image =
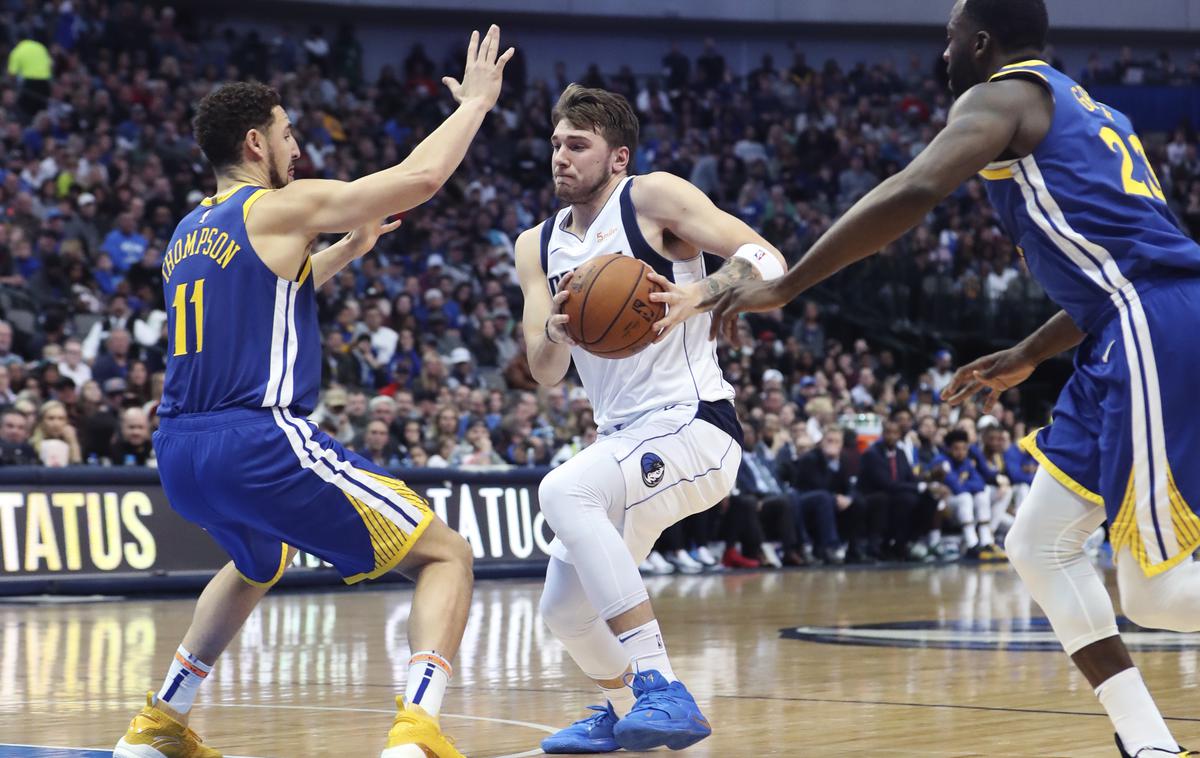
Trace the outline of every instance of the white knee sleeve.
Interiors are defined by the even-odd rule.
[[[1006,542],[1008,557],[1022,578],[1034,599],[1046,614],[1059,640],[1068,654],[1073,654],[1087,645],[1118,634],[1113,608],[1101,577],[1085,557],[1082,547],[1089,534],[1101,524],[1105,517],[1104,508],[1080,497],[1055,480],[1049,473],[1042,469],[1036,473],[1029,493],[1016,517]]]
[[[1119,590],[1123,612],[1132,621],[1142,627],[1183,632],[1200,631],[1200,564],[1189,558],[1167,571],[1154,577],[1147,577],[1127,547],[1121,550],[1116,559]]]
[[[553,633],[564,645],[571,657],[585,674],[594,680],[607,680],[619,678],[629,666],[629,656],[603,620],[599,616],[589,601],[574,567],[555,558],[550,558],[546,580],[539,606],[544,621]]]
[[[539,486],[540,507],[548,523],[564,546],[591,604],[602,620],[606,621],[647,601],[648,595],[636,563],[613,520],[624,518],[624,479],[615,458],[601,453],[589,455],[585,451],[547,475]]]

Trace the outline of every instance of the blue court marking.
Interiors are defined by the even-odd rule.
[[[0,754],[6,758],[112,758],[113,753],[111,749],[105,750],[76,748],[6,744],[0,743]]]

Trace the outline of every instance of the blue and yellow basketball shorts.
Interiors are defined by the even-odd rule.
[[[1087,500],[1105,505],[1114,553],[1127,546],[1148,576],[1159,574],[1187,558],[1200,544],[1200,464],[1200,407],[1194,390],[1200,374],[1200,279],[1177,279],[1150,288],[1126,289],[1114,295],[1123,301],[1118,313],[1080,345],[1075,360],[1076,371],[1064,388],[1053,411],[1052,424],[1023,439],[1020,445],[1060,482]]]
[[[204,528],[231,557],[238,571],[252,584],[270,585],[282,575],[289,545],[313,554],[333,565],[348,584],[376,577],[396,567],[435,517],[425,501],[398,479],[349,450],[308,421],[282,409],[241,409],[163,419],[153,440],[163,487],[172,507],[185,518]]]

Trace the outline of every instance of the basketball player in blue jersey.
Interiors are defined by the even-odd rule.
[[[1200,247],[1178,228],[1139,139],[1126,116],[1092,99],[1083,88],[1040,58],[1049,24],[1043,0],[958,0],[951,13],[945,57],[956,101],[946,127],[908,167],[879,186],[846,213],[782,279],[768,283],[745,283],[700,304],[714,309],[714,329],[734,325],[737,312],[777,308],[849,264],[873,254],[917,224],[942,199],[978,172],[998,215],[1036,277],[1062,311],[1019,345],[963,367],[944,392],[952,404],[987,390],[989,407],[998,393],[1023,381],[1045,359],[1077,345],[1076,371],[1061,394],[1050,425],[1021,443],[1041,464],[1006,542],[1009,556],[1065,648],[1095,690],[1116,729],[1119,754],[1144,758],[1186,755],[1170,733],[1121,640],[1103,581],[1083,556],[1082,542],[1108,517],[1124,613],[1143,626],[1181,630],[1200,630],[1200,568],[1190,556],[1200,542],[1200,422],[1192,388],[1200,366],[1194,338],[1200,321]],[[670,293],[683,304],[699,301],[692,292]]]
[[[372,247],[378,236],[398,226],[380,221],[427,201],[456,169],[500,91],[503,69],[514,50],[499,53],[499,29],[493,25],[483,39],[472,33],[463,80],[443,79],[460,106],[399,165],[351,182],[292,179],[292,165],[301,154],[277,94],[265,85],[244,83],[225,84],[200,101],[194,123],[197,141],[216,172],[217,193],[182,219],[164,255],[162,271],[169,310],[167,371],[154,442],[163,486],[173,508],[208,532],[233,558],[202,592],[191,624],[158,694],[152,693],[113,752],[116,758],[220,758],[186,726],[197,691],[230,641],[300,548],[326,560],[351,584],[395,569],[416,580],[407,635],[412,652],[407,685],[382,758],[462,758],[439,727],[438,714],[467,618],[472,586],[472,554],[466,542],[437,518],[421,498],[385,470],[347,450],[305,418],[318,400],[321,346],[314,290]],[[334,246],[309,254],[317,235],[355,230]]]
[[[516,246],[517,272],[525,299],[523,325],[531,371],[538,382],[549,387],[561,382],[573,361],[592,404],[599,429],[598,440],[546,476],[539,488],[540,509],[555,533],[540,610],[546,623],[584,673],[596,682],[606,700],[593,714],[542,741],[546,753],[592,753],[686,747],[708,736],[712,730],[685,686],[676,679],[639,568],[664,528],[725,498],[732,489],[741,459],[741,430],[731,401],[735,391],[722,377],[706,315],[633,356],[617,359],[599,357],[571,344],[564,327],[569,317],[561,312],[572,271],[592,257],[617,252],[643,260],[659,282],[704,282],[718,292],[736,280],[782,276],[784,257],[744,223],[716,208],[698,188],[666,172],[630,177],[630,160],[637,147],[638,122],[628,102],[616,93],[570,85],[553,110],[552,167],[556,196],[568,206],[519,237]],[[717,272],[706,278],[702,250],[729,259]]]

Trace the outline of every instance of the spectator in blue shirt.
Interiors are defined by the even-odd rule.
[[[962,528],[967,557],[977,559],[992,559],[1001,555],[993,545],[991,502],[986,483],[969,451],[970,445],[967,433],[959,428],[946,433],[944,441],[946,453],[934,460],[934,465],[942,467],[945,472],[944,484],[948,487],[950,494],[946,501],[950,512],[956,517]]]
[[[117,219],[117,227],[110,232],[104,240],[101,246],[101,250],[109,254],[116,269],[123,273],[136,263],[141,260],[148,245],[148,241],[137,232],[134,218],[131,213],[125,212],[119,215]]]

